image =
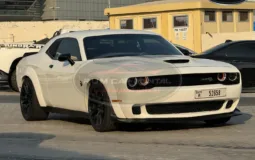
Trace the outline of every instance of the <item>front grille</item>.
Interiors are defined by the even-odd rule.
[[[181,103],[177,103],[159,104],[152,104],[146,105],[146,109],[149,114],[169,114],[188,113],[199,112],[212,111],[216,111],[220,109],[223,105],[225,101],[207,101],[205,102],[195,102]]]
[[[222,84],[222,82],[219,82],[217,78],[218,73],[211,73],[207,74],[190,74],[176,75],[160,76],[150,77],[150,82],[152,82],[152,86],[153,85],[157,87],[174,86],[186,86],[203,85]],[[239,80],[234,83],[236,84],[240,83],[240,81]],[[226,84],[227,86],[227,83]]]
[[[255,68],[243,68],[242,70],[241,68],[242,79],[242,83],[243,87],[247,88],[251,87],[255,87],[255,76],[254,71],[255,73]]]

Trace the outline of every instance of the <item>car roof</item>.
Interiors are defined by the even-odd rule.
[[[207,53],[205,54],[216,52],[219,50],[229,46],[232,45],[240,43],[253,42],[255,42],[255,40],[239,40],[235,41],[231,41],[223,43],[217,45],[202,52],[203,53]]]
[[[122,30],[110,30],[106,29],[104,30],[94,30],[78,31],[74,31],[69,33],[65,33],[58,36],[58,38],[70,37],[83,38],[94,36],[110,35],[119,34],[140,34],[155,35],[159,35],[155,33],[154,32],[138,30],[120,29]]]
[[[234,41],[226,42],[224,43],[231,44],[237,43],[248,42],[255,42],[255,40],[238,40]]]

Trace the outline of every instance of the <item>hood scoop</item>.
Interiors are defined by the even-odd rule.
[[[178,59],[174,60],[165,60],[165,62],[173,64],[187,63],[189,63],[190,60],[188,59]]]

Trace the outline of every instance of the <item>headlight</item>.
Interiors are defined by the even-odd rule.
[[[236,81],[238,78],[238,73],[229,73],[228,76],[228,80],[232,82]]]
[[[147,77],[142,77],[141,79],[140,77],[138,81],[141,86],[147,86],[149,83],[149,78]]]
[[[227,74],[225,73],[219,73],[217,76],[218,81],[223,82],[227,79]]]
[[[138,84],[138,82],[137,78],[129,78],[127,82],[128,87],[133,88]]]

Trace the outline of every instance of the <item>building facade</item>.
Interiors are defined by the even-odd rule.
[[[182,45],[199,53],[212,45],[225,42],[226,38],[234,40],[238,38],[251,39],[253,34],[251,32],[253,29],[253,11],[255,8],[255,3],[251,2],[247,2],[237,5],[220,5],[212,3],[207,0],[161,0],[163,1],[151,2],[130,6],[115,8],[105,9],[105,15],[109,15],[110,19],[110,29],[127,29],[148,30],[160,34],[170,41],[176,44]],[[244,35],[249,36],[251,37],[245,37]],[[217,38],[221,36],[222,38]]]
[[[44,20],[42,21],[49,20],[104,20],[108,20],[108,17],[104,15],[104,9],[110,7],[117,7],[153,1],[154,0],[0,0],[0,21],[23,21]]]

